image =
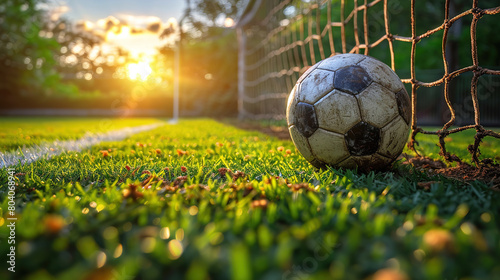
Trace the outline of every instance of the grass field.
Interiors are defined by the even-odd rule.
[[[397,162],[389,172],[363,174],[349,170],[314,170],[296,151],[291,141],[281,140],[256,132],[243,130],[208,119],[183,120],[177,125],[165,125],[118,142],[105,142],[81,152],[71,152],[23,166],[12,166],[13,170],[0,170],[0,239],[0,257],[7,258],[12,245],[3,242],[11,235],[8,184],[9,178],[15,179],[15,273],[8,271],[9,264],[4,261],[0,270],[1,279],[308,279],[499,279],[500,275],[500,202],[500,194],[483,181],[463,182],[418,170]],[[9,138],[19,125],[28,136],[34,128],[44,132],[47,124],[32,125],[32,119],[11,121],[0,145],[5,150],[15,149],[17,138]],[[81,136],[83,132],[71,133],[69,129],[93,125],[72,120],[58,123],[52,134],[40,138],[51,139]],[[498,156],[499,140],[488,140],[482,155]],[[460,149],[471,140],[456,135],[450,143]],[[431,138],[420,139],[422,149],[434,149]],[[136,120],[128,125],[140,125],[154,120]]]
[[[101,133],[126,127],[150,124],[159,120],[151,118],[120,119],[116,118],[112,119],[108,118],[80,118],[76,117],[72,118],[43,117],[39,118],[25,117],[4,117],[0,119],[0,125],[2,129],[0,133],[0,152],[11,151],[27,146],[27,147],[45,142],[50,142],[56,140],[74,140],[83,136],[87,133]]]

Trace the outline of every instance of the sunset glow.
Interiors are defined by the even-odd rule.
[[[107,32],[106,35],[106,39],[107,41],[111,41],[119,39],[128,38],[131,34],[131,28],[128,26],[122,26],[120,27],[113,27],[113,29]]]
[[[137,63],[131,63],[127,65],[127,67],[128,77],[133,80],[140,80],[145,81],[152,72],[152,69],[149,63],[145,61],[141,61]]]

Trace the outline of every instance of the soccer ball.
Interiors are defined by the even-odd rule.
[[[286,114],[288,127],[293,143],[305,159],[318,169],[327,165],[337,168],[356,168],[361,171],[379,170],[389,167],[401,153],[408,138],[411,115],[410,99],[399,77],[385,64],[371,57],[358,54],[339,54],[321,61],[307,70],[299,79],[289,95]]]

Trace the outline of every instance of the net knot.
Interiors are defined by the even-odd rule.
[[[447,29],[451,28],[452,24],[453,26],[453,21],[452,23],[449,19],[445,19],[444,24],[444,28]]]
[[[476,76],[480,76],[486,74],[487,72],[487,70],[481,67],[477,66],[473,71],[473,72]]]
[[[482,9],[477,7],[471,10],[474,15],[474,17],[477,17],[478,19],[482,17],[485,13],[486,12]]]
[[[446,129],[441,129],[436,132],[436,133],[439,137],[440,138],[444,138],[450,134],[450,132]]]

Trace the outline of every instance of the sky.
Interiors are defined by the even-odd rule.
[[[52,17],[57,18],[62,17],[70,20],[76,24],[81,28],[92,31],[106,38],[106,44],[117,45],[122,47],[130,51],[132,55],[137,57],[143,54],[150,55],[155,53],[155,48],[165,44],[165,41],[159,40],[159,35],[166,26],[174,19],[178,21],[181,17],[185,6],[185,0],[52,0]]]

